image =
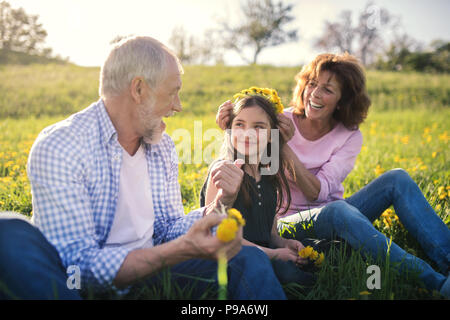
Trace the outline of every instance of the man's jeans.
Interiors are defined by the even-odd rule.
[[[322,209],[291,216],[283,220],[291,222],[312,221],[315,234],[318,238],[332,239],[337,236],[347,241],[353,249],[360,249],[364,253],[376,258],[380,252],[384,258],[389,248],[390,261],[395,262],[400,262],[400,270],[419,271],[420,278],[428,289],[439,291],[446,278],[450,265],[450,230],[439,217],[430,206],[417,185],[403,169],[396,169],[385,173],[370,183],[358,192],[346,199],[332,202],[326,205]],[[439,268],[446,276],[433,270],[426,262],[406,252],[392,241],[389,247],[389,239],[383,234],[376,230],[372,223],[392,204],[402,224],[414,238],[418,241],[431,260],[436,262]],[[296,227],[294,237],[299,240],[305,237],[304,230],[300,227]],[[288,233],[284,234],[289,237]]]
[[[69,289],[67,285],[68,275],[55,248],[47,241],[40,231],[28,222],[18,219],[0,219],[0,299],[81,299],[80,291],[73,289]],[[259,249],[252,247],[244,247],[235,257],[229,261],[228,270],[228,299],[285,299],[286,297],[275,275],[268,257]],[[199,260],[189,260],[174,266],[170,270],[173,275],[172,279],[178,286],[182,288],[197,279],[207,279],[198,281],[197,290],[192,291],[191,299],[199,298],[203,294],[202,289],[213,283],[217,289],[217,263],[213,261]],[[163,279],[157,275],[146,280],[158,285],[162,283]]]

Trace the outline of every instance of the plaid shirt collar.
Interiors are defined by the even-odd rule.
[[[117,138],[117,132],[110,118],[105,105],[103,99],[99,99],[98,103],[96,105],[99,118],[101,140],[105,146],[109,144],[112,139],[115,139],[118,143]],[[146,151],[152,153],[152,154],[157,153],[160,147],[160,143],[151,145],[147,143],[143,142],[144,147]]]

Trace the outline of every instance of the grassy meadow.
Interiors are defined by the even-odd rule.
[[[344,182],[346,196],[351,195],[379,175],[390,169],[400,167],[406,170],[418,184],[428,201],[450,228],[449,202],[450,192],[449,142],[450,138],[450,75],[440,75],[413,73],[395,73],[367,71],[368,87],[372,102],[368,118],[361,127],[364,138],[363,148],[357,160],[355,168]],[[98,99],[98,68],[86,68],[70,65],[47,64],[24,66],[6,65],[0,66],[0,211],[18,211],[28,216],[32,215],[30,187],[26,174],[26,161],[31,146],[38,133],[45,127],[87,106]],[[242,89],[253,85],[277,88],[285,106],[289,105],[295,75],[300,68],[281,68],[266,66],[232,67],[219,66],[186,66],[181,95],[184,111],[167,121],[167,131],[170,135],[178,127],[194,132],[194,121],[201,121],[203,132],[215,127],[215,112],[220,104]],[[439,294],[425,290],[415,275],[398,275],[387,261],[366,261],[355,251],[348,256],[338,250],[328,256],[318,274],[317,284],[309,291],[293,284],[285,288],[291,299],[440,299]],[[207,171],[207,162],[194,164],[179,163],[179,176],[185,212],[198,207],[199,192]],[[374,224],[400,246],[428,261],[426,254],[406,231],[392,209],[388,209]],[[366,267],[371,264],[380,264],[382,272],[382,286],[380,290],[367,291],[366,282],[367,278]],[[147,298],[159,298],[167,296],[152,295]],[[203,148],[207,145],[208,141],[203,141]],[[192,142],[192,155],[195,150]]]

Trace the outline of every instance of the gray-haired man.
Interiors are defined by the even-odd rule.
[[[225,252],[229,259],[229,298],[242,299],[283,299],[285,296],[264,253],[255,248],[241,247],[242,229],[234,241],[222,243],[210,231],[222,220],[220,215],[203,215],[219,207],[219,203],[226,205],[234,203],[233,197],[242,179],[242,170],[237,166],[229,166],[227,170],[232,179],[225,183],[216,200],[209,206],[184,215],[178,181],[178,161],[173,142],[164,131],[165,125],[162,119],[182,110],[179,97],[182,69],[177,57],[161,43],[149,37],[133,37],[122,41],[114,46],[101,69],[100,86],[100,100],[65,120],[43,130],[30,151],[28,169],[33,199],[33,226],[21,220],[11,219],[0,220],[0,280],[3,284],[3,297],[36,298],[55,298],[55,289],[59,298],[79,298],[79,292],[68,287],[66,271],[79,272],[81,290],[89,288],[98,291],[112,289],[120,293],[147,282],[158,284],[158,273],[169,266],[174,282],[183,287],[192,284],[192,275],[207,281],[197,281],[192,298],[199,297],[211,281],[216,283],[217,257],[219,251]]]

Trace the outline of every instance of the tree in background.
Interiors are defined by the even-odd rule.
[[[7,51],[24,52],[22,53],[50,56],[51,49],[42,47],[44,43],[47,33],[38,21],[38,15],[27,15],[23,8],[13,9],[9,3],[3,0],[0,4],[0,49]]]
[[[169,45],[182,62],[186,64],[192,64],[223,63],[223,50],[216,44],[221,42],[217,38],[217,32],[210,30],[205,30],[203,38],[191,36],[182,26],[177,26],[172,31],[169,41]]]
[[[283,5],[281,1],[277,3],[272,2],[272,0],[247,0],[241,4],[243,16],[239,25],[233,26],[226,20],[221,23],[222,40],[226,49],[230,49],[236,51],[245,62],[256,64],[259,55],[264,49],[277,46],[288,42],[297,40],[297,30],[285,30],[285,26],[295,18],[289,14],[293,8],[292,4]],[[252,52],[252,57],[248,58],[243,49],[248,47]]]
[[[397,18],[390,14],[386,9],[376,6],[369,2],[357,18],[357,22],[354,26],[352,18],[352,12],[347,10],[341,12],[338,21],[334,22],[325,21],[324,31],[321,37],[317,39],[314,45],[317,49],[332,51],[348,52],[358,57],[364,65],[369,65],[374,61],[378,50],[383,47],[383,36],[387,31],[391,31],[397,28],[399,23]]]
[[[380,70],[399,71],[403,70],[408,71],[446,73],[450,73],[450,42],[446,42],[442,40],[433,40],[427,49],[423,49],[422,46],[408,36],[404,35],[404,36],[391,42],[391,43],[387,50],[378,56],[378,60],[375,62],[374,67]]]

